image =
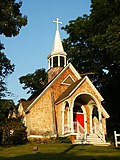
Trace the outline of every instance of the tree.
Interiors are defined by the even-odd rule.
[[[21,84],[24,84],[23,89],[28,89],[28,92],[26,93],[30,93],[32,94],[37,92],[41,92],[46,84],[47,84],[47,74],[45,70],[46,69],[41,68],[43,69],[37,69],[34,73],[28,74],[25,76],[20,77],[19,79]]]
[[[14,64],[11,64],[10,60],[9,60],[3,52],[0,52],[0,99],[5,96],[6,91],[8,94],[6,86],[6,80],[5,82],[6,77],[14,71]]]
[[[20,118],[9,118],[11,119],[6,119],[4,123],[4,124],[1,125],[0,128],[1,133],[0,138],[0,143],[3,145],[11,145],[26,144],[27,140],[27,135],[26,128],[22,122]]]
[[[13,111],[15,109],[15,105],[13,101],[14,100],[10,100],[2,99],[0,101],[0,125],[5,122],[5,121],[8,117],[10,110]]]
[[[10,37],[18,35],[21,28],[21,27],[26,25],[27,23],[27,18],[26,16],[22,16],[21,11],[20,13],[20,8],[22,5],[22,1],[18,2],[19,3],[15,2],[17,0],[0,0],[0,16],[1,14],[0,19],[0,34],[4,34],[6,37]]]
[[[20,11],[20,7],[22,6],[22,2],[15,2],[15,0],[0,0],[0,35],[3,35],[7,37],[17,36],[19,34],[21,27],[26,25],[27,23],[27,17],[22,15]],[[4,45],[0,42],[0,98],[1,98],[6,95],[5,94],[7,90],[6,85],[6,80],[5,82],[6,77],[14,71],[14,66],[2,51],[4,49]]]
[[[26,25],[27,23],[27,17],[22,15],[20,11],[20,7],[22,6],[22,2],[15,2],[15,0],[0,0],[0,35],[8,37],[16,36],[19,34],[21,27]],[[9,111],[15,107],[14,102],[11,100],[7,100],[1,98],[5,97],[6,93],[8,93],[6,85],[6,79],[14,70],[14,64],[11,64],[11,62],[7,57],[3,51],[5,49],[4,46],[0,40],[0,140],[1,138],[1,137],[5,137],[1,135],[3,135],[4,129],[2,128],[7,125],[6,122],[8,123],[9,120],[8,119]],[[6,129],[5,132],[6,134]],[[11,123],[10,124],[11,126]]]
[[[108,124],[110,132],[116,129],[120,129],[120,109],[119,111],[120,100],[119,96],[120,88],[119,81],[120,83],[120,26],[120,13],[119,9],[120,5],[120,0],[91,0],[91,11],[90,15],[84,15],[83,17],[79,17],[75,20],[71,21],[63,28],[69,35],[69,37],[63,41],[65,50],[68,53],[69,61],[71,61],[80,73],[93,73],[95,74],[89,75],[95,85],[101,93],[105,99],[104,104],[107,110],[111,117]]]

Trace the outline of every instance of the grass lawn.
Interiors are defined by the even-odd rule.
[[[37,151],[33,151],[33,146],[36,146],[36,144],[31,144],[33,143],[25,145],[10,147],[0,147],[0,160],[120,160],[120,147],[116,148],[113,146],[105,147],[101,147],[89,145],[81,145],[63,144],[37,144],[38,148],[38,150]]]

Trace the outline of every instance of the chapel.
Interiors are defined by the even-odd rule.
[[[27,133],[28,139],[33,138],[44,138],[45,136],[54,137],[69,137],[73,144],[106,144],[106,136],[107,132],[106,125],[106,121],[109,117],[109,115],[105,109],[102,104],[103,98],[91,81],[87,76],[81,76],[72,64],[67,62],[67,54],[64,50],[60,36],[58,25],[62,23],[58,19],[54,21],[57,25],[55,34],[53,47],[51,53],[47,56],[48,64],[48,83],[44,89],[37,95],[32,95],[26,100],[22,98],[19,102],[18,112],[27,128]]]

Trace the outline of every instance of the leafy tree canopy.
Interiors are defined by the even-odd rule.
[[[21,84],[24,84],[23,89],[28,89],[28,92],[26,93],[30,93],[32,94],[37,92],[41,92],[43,89],[43,88],[47,83],[47,74],[45,70],[46,69],[41,68],[43,69],[37,69],[34,73],[28,74],[19,78]]]
[[[21,27],[26,25],[27,23],[27,18],[26,16],[22,16],[22,15],[20,11],[20,7],[22,6],[22,2],[21,1],[17,3],[18,2],[14,2],[17,0],[0,0],[0,16],[1,14],[0,19],[0,34],[2,34],[6,36],[7,37],[15,36],[18,35],[21,28]]]
[[[5,82],[6,77],[14,71],[14,64],[11,64],[10,60],[9,60],[3,52],[0,52],[0,97],[1,99],[4,95],[5,96],[6,91],[8,94],[6,86],[6,80]]]
[[[120,0],[91,0],[91,11],[90,15],[84,15],[83,17],[79,17],[75,20],[71,20],[68,25],[66,25],[63,29],[68,33],[69,37],[63,40],[65,50],[68,54],[69,62],[70,60],[80,73],[93,73],[95,74],[90,76],[90,77],[105,99],[105,106],[107,110],[111,117],[109,121],[109,127],[112,127],[113,131],[116,127],[120,129],[119,123],[120,125],[120,109],[119,111],[120,100],[119,96],[120,88],[119,82],[120,82],[120,29]]]
[[[17,2],[14,0],[0,0],[0,35],[3,35],[7,37],[10,37],[18,35],[22,26],[25,26],[27,23],[27,17],[22,15],[20,11],[20,7],[22,6],[22,2],[21,1]],[[7,92],[6,83],[6,77],[14,71],[14,66],[11,62],[3,52],[4,46],[0,40],[0,98],[1,98],[6,95],[4,94]]]
[[[7,76],[13,72],[15,67],[13,63],[12,65],[11,62],[7,57],[3,51],[4,50],[4,46],[0,40],[0,143],[3,142],[4,144],[13,143],[14,140],[16,143],[18,138],[16,135],[16,132],[18,136],[18,133],[15,128],[16,127],[20,128],[19,127],[19,125],[16,121],[16,123],[13,128],[11,125],[13,125],[13,121],[10,122],[10,119],[8,121],[8,116],[10,112],[10,110],[13,110],[15,106],[13,101],[12,100],[8,100],[2,99],[6,94],[7,93],[8,93],[6,85],[6,80]],[[22,2],[21,1],[17,2],[14,0],[0,0],[0,35],[2,36],[9,37],[16,36],[19,34],[21,27],[26,25],[27,23],[27,17],[22,15],[20,11],[20,7],[22,6]],[[13,130],[14,128],[14,132],[11,138],[11,132],[10,134],[11,129]],[[20,133],[19,137],[23,137],[22,136]],[[11,142],[11,139],[12,137],[13,141]],[[17,130],[20,131],[20,129]],[[23,141],[21,140],[20,140],[21,142]],[[9,121],[10,123],[8,124]]]

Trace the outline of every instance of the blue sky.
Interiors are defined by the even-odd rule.
[[[29,0],[24,0],[21,8],[21,12],[23,15],[27,15],[28,19],[28,22],[27,26],[22,28],[19,35],[15,37],[11,38],[6,38],[3,36],[1,37],[1,41],[5,46],[5,52],[7,56],[11,61],[11,62],[15,64],[15,69],[14,73],[9,76],[7,80],[7,86],[9,90],[10,91],[14,93],[14,96],[9,97],[7,98],[13,99],[17,104],[17,101],[21,98],[27,98],[30,96],[26,94],[26,90],[22,90],[22,86],[19,82],[18,78],[27,74],[35,72],[36,69],[43,68],[48,69],[47,57],[50,52],[51,52],[53,44],[55,31],[56,29],[56,24],[52,22],[57,19],[58,17],[61,22],[62,20],[62,25],[59,26],[60,35],[61,35],[61,40],[67,37],[66,31],[60,30],[60,28],[68,24],[69,20],[75,20],[78,16],[82,16],[84,14],[89,14],[90,12],[90,6],[91,0],[59,0],[61,1],[55,0],[33,0],[27,1]]]

